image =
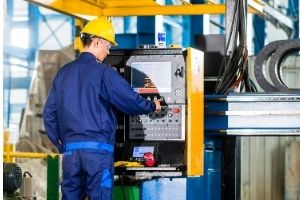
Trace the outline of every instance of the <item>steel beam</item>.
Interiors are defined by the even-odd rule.
[[[257,136],[265,136],[269,135],[280,136],[288,136],[292,135],[299,136],[300,132],[299,119],[300,121],[300,98],[299,94],[282,94],[277,93],[259,94],[243,93],[245,94],[230,94],[227,96],[206,96],[205,99],[206,106],[205,119],[205,128],[206,134],[226,135]]]
[[[140,4],[131,3],[128,1],[119,5],[112,4],[107,1],[105,1],[109,3],[105,4],[101,3],[97,4],[90,1],[74,0],[70,3],[69,1],[61,0],[51,0],[47,1],[41,0],[24,0],[30,2],[49,9],[75,17],[90,20],[98,16],[143,16],[166,15],[186,15],[221,14],[225,14],[225,4],[203,4],[167,5],[160,5],[156,3],[149,3],[149,1],[140,1]],[[257,12],[257,10],[252,7],[249,7],[249,12]]]
[[[191,16],[190,19],[190,25],[189,23],[190,31],[189,35],[190,33],[189,39],[190,37],[190,41],[189,45],[193,47],[195,47],[196,46],[195,41],[195,35],[203,35],[204,33],[204,29],[210,27],[204,27],[204,16]],[[191,2],[198,5],[203,5],[200,3],[204,3],[204,0],[192,0]]]
[[[6,42],[4,42],[3,53],[6,57],[7,56],[6,58],[10,56],[13,57],[25,60],[27,60],[30,56],[31,51],[30,53],[28,50],[21,49],[23,48],[16,47],[6,44]]]
[[[280,12],[274,8],[270,6],[266,5],[265,5],[263,9],[265,13],[266,13],[271,17],[272,17],[278,21],[278,22],[283,24],[289,28],[293,29],[294,27],[294,23],[292,19],[284,14]]]
[[[35,5],[29,4],[29,11],[28,13],[29,17],[29,21],[25,22],[27,23],[27,28],[28,26],[30,30],[29,41],[29,46],[33,53],[32,52],[29,58],[28,56],[28,61],[35,61],[36,51],[38,47],[39,35],[37,29],[38,31],[40,17],[38,9],[39,8]]]
[[[258,16],[253,16],[253,21],[254,37],[254,54],[257,55],[262,48],[263,48],[265,44],[266,32],[265,30],[266,24],[265,20]]]
[[[293,16],[294,20],[293,19],[294,23],[294,33],[293,38],[300,38],[299,28],[300,26],[300,22],[299,9],[300,7],[299,0],[290,0],[289,3],[289,10],[288,15],[291,16],[289,15]]]
[[[8,77],[4,77],[3,81],[4,83],[4,89],[11,89],[9,90],[16,89],[28,89],[30,85],[31,79],[31,77],[17,78]]]
[[[143,16],[164,15],[193,15],[214,14],[224,14],[225,12],[225,5],[223,4],[209,5],[211,4],[198,4],[196,5],[179,5],[157,6],[142,7],[130,8],[109,8],[103,9],[103,15],[108,16]]]

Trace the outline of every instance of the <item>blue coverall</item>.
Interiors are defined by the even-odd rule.
[[[78,58],[62,67],[55,76],[44,109],[43,115],[45,128],[48,136],[51,141],[58,149],[60,153],[64,153],[63,160],[63,166],[62,197],[63,200],[82,200],[84,196],[88,196],[90,200],[100,200],[112,199],[113,179],[113,154],[117,122],[114,110],[116,108],[129,115],[146,114],[155,111],[156,107],[155,103],[147,100],[143,98],[131,88],[127,81],[122,77],[112,68],[104,64],[97,62],[96,58],[92,53],[84,52]]]

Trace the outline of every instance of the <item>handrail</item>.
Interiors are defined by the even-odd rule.
[[[13,157],[18,158],[16,157],[21,158],[47,158],[47,156],[51,156],[52,158],[59,155],[60,154],[55,154],[41,153],[25,152],[3,152],[3,157]]]

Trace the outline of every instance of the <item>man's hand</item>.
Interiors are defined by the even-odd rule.
[[[158,100],[154,100],[156,107],[155,113],[156,111],[157,113],[161,111],[161,104],[160,106],[161,99],[156,99]]]

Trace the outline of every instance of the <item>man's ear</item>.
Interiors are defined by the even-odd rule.
[[[98,45],[98,40],[94,40],[93,43],[93,44],[96,48]]]

